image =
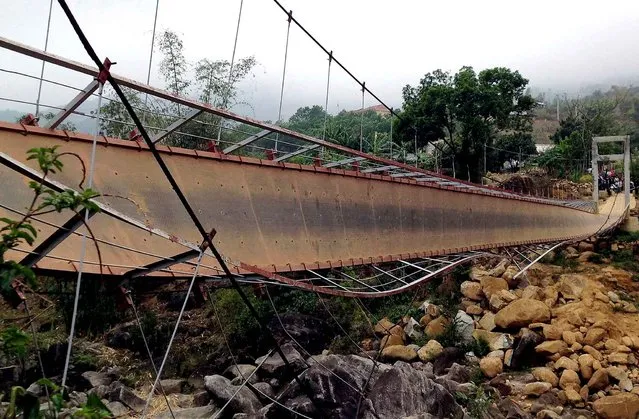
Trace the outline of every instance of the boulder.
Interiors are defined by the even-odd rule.
[[[489,301],[493,294],[495,294],[502,290],[508,290],[508,283],[504,279],[496,277],[486,276],[481,278],[480,282],[483,293]]]
[[[495,315],[491,312],[487,311],[478,322],[479,326],[484,330],[488,331],[492,331],[496,326],[494,320]]]
[[[438,341],[434,340],[429,340],[426,344],[417,351],[417,354],[421,361],[428,362],[433,360],[438,357],[442,353],[444,349],[442,345]]]
[[[559,385],[561,389],[573,388],[577,391],[579,391],[581,387],[581,383],[578,375],[575,371],[567,369],[563,371],[559,380]]]
[[[506,259],[502,259],[497,266],[495,266],[492,270],[488,271],[488,275],[490,276],[497,277],[501,277],[506,271],[506,269],[508,265],[508,260]]]
[[[539,396],[548,391],[553,387],[550,383],[541,381],[543,382],[535,382],[526,384],[524,388],[524,394],[527,395]]]
[[[375,333],[381,335],[390,333],[390,329],[396,325],[392,322],[386,317],[382,319],[375,325],[374,330]]]
[[[560,294],[566,299],[571,300],[575,300],[581,298],[584,289],[588,283],[588,279],[584,275],[578,274],[562,274],[559,281],[557,286]]]
[[[404,327],[404,331],[405,335],[414,340],[422,337],[423,335],[420,324],[414,318],[410,317],[406,323]]]
[[[620,352],[614,352],[616,353],[609,354],[608,357],[608,361],[609,363],[620,364],[627,364],[631,363],[630,360],[629,354]]]
[[[287,376],[291,373],[279,354],[280,353],[274,352],[264,360],[264,357],[257,358],[254,364],[259,365],[261,362],[260,373],[270,377],[280,377]],[[281,349],[293,370],[292,372],[296,374],[300,372],[307,367],[305,360],[297,350],[290,343],[281,344]]]
[[[185,383],[186,383],[186,380],[180,379],[165,379],[160,381],[161,388],[165,394],[177,394],[181,393]]]
[[[97,387],[102,385],[107,386],[111,384],[113,380],[107,375],[109,374],[93,371],[86,371],[80,375],[86,382],[86,383],[90,388]]]
[[[605,389],[609,384],[609,378],[608,373],[606,369],[601,368],[595,371],[590,379],[587,384],[588,388],[592,391],[597,391]]]
[[[372,387],[382,374],[394,368],[386,364],[378,363],[376,367],[373,360],[353,355],[320,355],[309,361],[311,367],[298,377],[306,388],[304,393],[310,396],[318,411],[312,417],[331,417],[338,418],[355,417],[360,394],[359,389],[365,388],[367,382]],[[371,417],[362,415],[371,401],[367,399],[362,402],[360,414],[364,417]],[[388,399],[388,394],[396,394],[392,392],[385,395]],[[405,364],[400,361],[395,364]],[[295,381],[290,386],[296,386]],[[296,396],[302,393],[298,391]]]
[[[631,393],[622,393],[616,395],[603,397],[597,400],[593,404],[593,409],[600,418],[607,419],[636,419],[639,413],[639,396]]]
[[[578,372],[580,370],[578,362],[564,356],[563,356],[557,360],[554,365],[555,370],[568,369]]]
[[[257,412],[262,406],[257,397],[249,388],[232,385],[230,380],[220,375],[204,376],[205,388],[211,395],[213,400],[219,404],[223,405],[232,399],[228,407],[229,411],[235,413],[245,413],[249,414]]]
[[[585,380],[589,380],[592,377],[594,369],[593,368],[594,358],[589,354],[583,354],[579,356],[577,361],[579,365],[579,370],[581,375]]]
[[[467,314],[472,315],[480,315],[483,313],[483,309],[479,305],[475,304],[470,304],[472,305],[467,306],[465,310]]]
[[[583,241],[579,243],[577,248],[579,252],[592,251],[594,251],[595,250],[594,245],[593,243],[583,242]]]
[[[428,323],[428,324],[425,330],[426,334],[431,338],[435,338],[443,333],[448,325],[451,324],[449,320],[442,316],[441,316]]]
[[[392,347],[390,346],[401,345],[399,346],[404,345],[404,341],[401,336],[393,335],[386,335],[381,339],[380,346],[381,348]]]
[[[566,399],[569,403],[574,405],[577,404],[583,403],[583,399],[578,391],[571,387],[567,388],[564,392]]]
[[[535,378],[540,381],[549,383],[552,387],[556,387],[559,383],[559,379],[555,373],[549,368],[544,367],[533,368],[532,373]]]
[[[459,310],[456,315],[453,322],[455,328],[459,336],[464,343],[472,342],[473,338],[474,326],[474,322],[472,318],[467,314],[463,311]]]
[[[408,364],[398,361],[392,368],[382,373],[375,383],[369,395],[377,417],[382,418],[395,418],[406,417],[429,414],[435,417],[442,417],[462,419],[464,412],[449,391],[429,378],[424,372],[416,370]],[[354,413],[350,416],[337,416],[333,414],[329,417],[355,417]]]
[[[533,363],[537,357],[535,347],[543,341],[543,338],[538,334],[529,329],[525,328],[520,331],[520,338],[515,343],[513,348],[512,363],[511,367],[517,369]]]
[[[255,395],[264,403],[269,403],[271,398],[272,400],[276,395],[274,390],[272,386],[268,383],[262,382],[257,382],[259,383],[252,384],[250,388],[254,391]]]
[[[577,339],[577,335],[575,332],[569,331],[565,330],[567,331],[563,331],[561,337],[567,345],[571,346],[576,343],[578,343]]]
[[[172,408],[173,416],[172,416],[170,412],[165,412],[152,418],[156,419],[171,419],[174,417],[176,419],[203,419],[210,418],[214,417],[219,410],[218,406],[212,405],[205,406],[186,408]]]
[[[439,375],[444,374],[448,368],[449,368],[456,362],[464,358],[465,353],[462,349],[455,347],[446,347],[442,352],[433,362],[433,370],[434,374]]]
[[[412,362],[418,358],[417,352],[413,349],[406,346],[395,345],[386,347],[382,351],[382,357],[387,360],[399,360],[407,362]]]
[[[544,292],[543,291],[540,287],[534,285],[530,285],[523,289],[521,298],[526,299],[530,299],[543,300],[544,296]]]
[[[535,347],[535,351],[539,354],[548,356],[553,354],[562,353],[567,350],[567,346],[565,342],[561,340],[555,340],[553,341],[546,341],[540,344]]]
[[[253,365],[245,364],[230,365],[222,374],[233,381],[230,382],[235,385],[239,385],[245,380],[250,377],[248,382],[251,384],[258,383],[258,378],[257,374],[253,374],[257,367]]]
[[[478,341],[482,340],[488,343],[489,347],[491,351],[499,350],[503,350],[511,348],[513,344],[513,338],[510,334],[504,333],[490,332],[478,329],[473,332],[473,338]]]
[[[584,344],[587,345],[593,346],[604,339],[607,335],[607,331],[605,329],[593,327],[588,330],[584,339]]]
[[[502,279],[503,277],[508,283],[508,284],[512,286],[515,285],[515,278],[513,277],[519,273],[519,269],[514,265],[510,265],[502,275]]]
[[[539,301],[530,299],[518,299],[502,309],[495,315],[495,324],[500,327],[505,328],[525,327],[534,322],[544,322],[550,320],[550,310],[545,304]]]
[[[136,395],[133,390],[123,385],[119,385],[110,392],[110,397],[111,401],[117,401],[128,407],[130,409],[138,413],[142,412],[146,404],[144,400]]]
[[[111,401],[105,404],[107,408],[115,418],[121,417],[125,417],[129,415],[129,409],[120,402],[118,401]]]
[[[546,340],[558,340],[562,339],[562,332],[557,326],[553,325],[544,325],[543,330],[543,334]]]
[[[480,360],[480,368],[482,372],[487,377],[492,378],[503,372],[503,363],[501,358],[495,357],[485,357]]]
[[[463,296],[469,299],[476,301],[481,301],[483,298],[482,287],[479,283],[471,281],[463,281],[460,286],[460,290]]]
[[[471,376],[471,372],[469,367],[455,363],[454,362],[446,375],[446,379],[459,383],[466,383],[470,380]]]

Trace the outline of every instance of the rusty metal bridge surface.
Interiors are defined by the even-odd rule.
[[[399,292],[491,249],[578,240],[609,229],[621,221],[629,205],[621,199],[610,200],[598,213],[593,203],[533,197],[464,182],[231,113],[112,74],[117,83],[134,90],[181,106],[182,111],[165,127],[149,127],[160,156],[205,227],[216,230],[214,244],[238,278],[248,281],[252,278],[334,294],[374,296]],[[0,123],[0,217],[14,218],[24,213],[33,195],[27,182],[42,179],[34,162],[26,160],[27,150],[36,147],[60,146],[61,151],[75,153],[89,163],[94,140],[98,141],[93,178],[101,211],[87,216],[96,241],[88,246],[81,269],[81,240],[86,231],[79,216],[68,213],[40,215],[34,223],[39,233],[37,243],[10,251],[9,256],[43,272],[101,274],[95,244],[100,248],[103,275],[132,279],[143,276],[162,278],[188,278],[194,274],[201,238],[145,143],[83,134],[54,129],[96,91],[98,70],[0,37],[0,47],[77,72],[90,82],[84,89],[78,87],[47,128],[31,124]],[[220,130],[236,129],[238,123],[262,130],[230,145],[210,138],[199,138],[212,152],[161,146],[160,142],[203,114],[211,114],[221,118]],[[78,189],[83,174],[79,161],[65,157],[65,170],[44,180],[46,185],[57,190]],[[203,257],[198,276],[222,279],[222,268],[209,249]],[[370,282],[349,276],[341,267],[369,265],[374,273]],[[316,162],[312,165],[287,163],[294,156],[304,156]],[[237,155],[245,147],[263,158]],[[323,159],[320,150],[330,150],[331,159]],[[280,141],[281,151],[275,153],[271,143]]]

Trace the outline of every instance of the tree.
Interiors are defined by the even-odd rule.
[[[206,58],[200,59],[193,67],[186,59],[183,52],[184,46],[180,37],[174,31],[167,30],[159,35],[157,45],[163,57],[159,64],[159,71],[163,78],[167,89],[176,95],[187,97],[192,94],[191,88],[195,87],[198,99],[215,107],[229,108],[239,103],[237,99],[239,83],[251,74],[256,62],[255,57],[240,58],[233,66],[226,60],[213,60]],[[208,149],[207,139],[217,140],[219,134],[221,142],[230,143],[235,142],[255,132],[255,128],[233,123],[220,130],[220,118],[208,113],[203,113],[197,119],[182,126],[179,133],[173,133],[163,140],[165,144],[194,149]],[[184,116],[184,108],[150,96],[146,97],[130,89],[122,89],[133,107],[144,114],[144,122],[152,134],[162,132],[161,128],[169,125],[178,118]],[[101,114],[105,117],[100,124],[103,134],[127,139],[134,126],[126,109],[110,90],[107,95],[110,99],[101,109]]]
[[[536,101],[529,95],[525,93],[528,81],[516,71],[501,67],[486,69],[477,74],[472,67],[463,67],[455,75],[439,70],[426,74],[416,87],[406,86],[403,90],[403,110],[396,130],[399,138],[405,143],[414,142],[416,136],[418,148],[440,140],[445,144],[440,151],[449,155],[455,166],[454,171],[458,177],[479,182],[483,168],[483,155],[484,145],[491,146],[499,134],[507,133],[523,138],[523,134],[532,132],[532,112]],[[495,166],[495,162],[491,161],[489,166]]]

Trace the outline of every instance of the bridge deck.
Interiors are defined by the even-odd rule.
[[[216,229],[215,242],[222,253],[239,272],[240,262],[269,271],[288,271],[365,263],[530,243],[586,237],[617,222],[624,212],[623,199],[611,200],[599,215],[538,200],[510,199],[485,193],[348,170],[319,168],[160,146],[166,163],[206,227]],[[172,241],[102,213],[91,218],[90,225],[99,241],[103,262],[109,274],[119,275],[187,250],[176,238],[196,243],[201,239],[146,147],[135,142],[100,138],[96,155],[95,188],[106,195],[98,200],[118,212],[171,235]],[[0,127],[0,152],[35,169],[34,163],[25,159],[29,148],[58,145],[60,150],[77,153],[85,162],[89,161],[91,146],[90,136],[3,123]],[[0,165],[0,217],[16,217],[16,211],[23,211],[32,197],[26,177]],[[37,264],[39,269],[71,272],[78,268],[81,237],[74,233]],[[71,213],[45,215],[36,224],[39,234],[37,245],[71,217]],[[80,164],[71,157],[65,159],[65,170],[53,178],[68,187],[77,189],[81,176]],[[182,263],[155,275],[187,276],[193,269],[192,265]],[[99,271],[96,249],[91,244],[87,251],[85,270],[95,273]],[[205,256],[203,274],[216,274],[220,270],[214,258]],[[11,258],[22,259],[32,248],[22,248],[11,253]]]

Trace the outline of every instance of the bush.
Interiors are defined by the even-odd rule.
[[[593,178],[591,174],[585,174],[581,176],[580,176],[578,180],[578,183],[583,183],[592,184],[593,182]]]

